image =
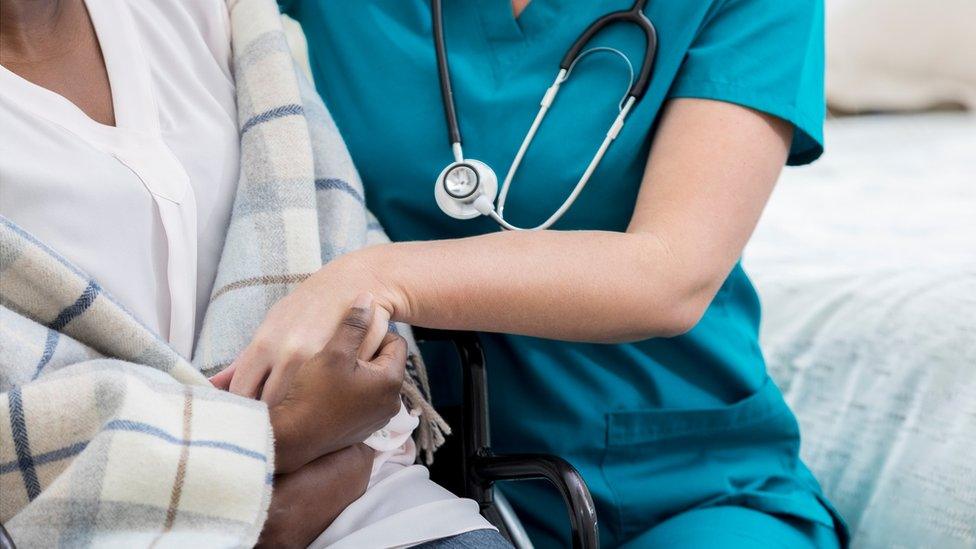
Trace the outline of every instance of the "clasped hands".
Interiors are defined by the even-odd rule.
[[[402,337],[385,329],[389,316],[377,313],[372,294],[364,293],[355,298],[326,344],[316,352],[296,350],[294,344],[282,343],[288,349],[290,367],[271,368],[276,384],[270,392],[265,379],[256,385],[256,390],[242,391],[231,382],[240,359],[211,380],[217,387],[267,401],[275,442],[275,482],[269,514],[259,544],[271,546],[307,546],[346,506],[364,493],[369,480],[375,452],[361,442],[381,428],[401,409],[400,390],[404,381],[407,347]],[[267,336],[257,337],[242,355],[269,356]],[[370,338],[381,321],[383,329],[378,343],[371,343]]]

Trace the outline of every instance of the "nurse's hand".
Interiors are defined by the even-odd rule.
[[[249,344],[229,367],[212,378],[213,384],[236,394],[250,398],[259,398],[272,406],[282,399],[297,368],[325,346],[342,323],[360,323],[354,327],[365,332],[359,350],[359,359],[372,360],[388,331],[391,314],[393,310],[389,292],[370,268],[354,254],[347,254],[329,263],[300,284],[271,308]],[[350,307],[370,311],[369,318],[348,318],[345,313]]]
[[[335,334],[321,351],[303,362],[290,377],[283,397],[275,404],[268,406],[275,439],[275,468],[277,473],[290,473],[322,456],[362,441],[381,428],[401,409],[400,391],[405,377],[406,343],[399,335],[385,332],[377,355],[369,362],[358,357],[373,316],[372,308],[357,307],[348,311]]]

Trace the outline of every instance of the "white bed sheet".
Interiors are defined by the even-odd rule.
[[[771,373],[797,413],[803,434],[802,455],[852,528],[855,547],[976,547],[976,118],[965,114],[939,114],[861,117],[829,121],[826,130],[828,153],[814,166],[786,170],[743,260],[757,285],[764,304],[762,338]]]

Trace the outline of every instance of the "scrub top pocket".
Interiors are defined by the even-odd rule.
[[[675,512],[751,493],[759,500],[771,485],[794,484],[791,480],[799,463],[796,458],[799,437],[797,424],[773,382],[768,377],[757,392],[729,406],[703,409],[642,409],[607,413],[607,450],[602,466],[604,476],[614,495],[619,516],[604,519],[616,521],[620,541],[624,541],[672,516]],[[806,491],[795,483],[787,492]]]

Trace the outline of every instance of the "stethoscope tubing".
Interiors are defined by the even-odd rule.
[[[647,90],[653,70],[657,47],[657,35],[655,27],[646,16],[643,11],[647,0],[636,0],[629,9],[610,13],[596,20],[588,27],[583,32],[569,48],[560,63],[560,69],[568,69],[578,60],[587,44],[600,32],[609,26],[619,23],[632,23],[641,29],[645,37],[645,52],[640,71],[630,87],[628,94],[639,101]]]
[[[448,131],[449,142],[452,146],[461,144],[461,136],[451,82],[449,63],[447,57],[444,36],[442,4],[441,0],[432,0],[432,22],[439,81],[443,107]]]
[[[561,60],[559,73],[540,103],[540,108],[517,152],[502,185],[496,209],[487,199],[484,204],[476,200],[476,208],[507,230],[541,230],[549,228],[565,214],[580,194],[603,158],[613,140],[617,137],[633,107],[643,98],[651,79],[657,47],[657,34],[653,25],[643,12],[647,0],[636,0],[629,9],[610,13],[591,23],[573,43]],[[561,205],[550,217],[538,226],[527,229],[517,227],[504,220],[504,207],[512,181],[537,131],[563,83],[568,79],[575,65],[583,57],[598,50],[611,50],[625,59],[631,72],[630,84],[627,93],[621,101],[619,112],[598,149],[567,199]],[[433,32],[440,90],[450,145],[456,164],[464,161],[462,139],[450,76],[444,33],[442,0],[431,0]],[[602,47],[583,50],[599,32],[616,23],[629,23],[638,26],[645,35],[645,51],[640,69],[635,79],[632,65],[626,55],[615,49]]]

